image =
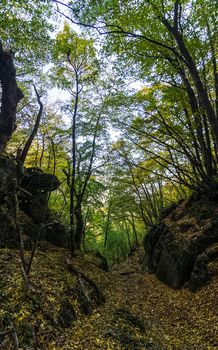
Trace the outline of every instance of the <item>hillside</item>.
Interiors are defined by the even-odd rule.
[[[127,261],[118,266],[112,271],[106,272],[99,268],[87,256],[71,259],[67,250],[56,248],[49,251],[39,251],[34,261],[31,277],[32,290],[26,294],[21,275],[17,251],[6,249],[0,250],[0,266],[1,270],[0,283],[0,342],[2,350],[11,350],[18,337],[19,343],[19,349],[61,350],[74,349],[84,350],[91,349],[137,350],[148,349],[186,349],[195,350],[215,349],[218,345],[216,336],[217,332],[218,316],[215,301],[217,297],[217,276],[195,294],[186,288],[174,290],[161,283],[155,276],[141,271],[140,266],[142,258],[142,252],[139,248]],[[101,300],[97,300],[95,294],[97,286],[105,297],[100,294]],[[87,300],[95,301],[89,309],[88,305]],[[90,285],[90,280],[96,284]]]

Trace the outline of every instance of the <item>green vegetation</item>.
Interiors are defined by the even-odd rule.
[[[27,0],[1,1],[0,5],[0,255],[2,268],[9,255],[14,257],[9,269],[15,270],[17,284],[10,280],[6,290],[0,277],[0,298],[5,306],[0,311],[0,328],[10,328],[8,342],[12,334],[14,349],[31,347],[39,349],[81,348],[67,343],[72,334],[62,334],[59,345],[52,335],[52,327],[58,328],[58,312],[74,302],[75,294],[65,303],[67,288],[81,288],[87,298],[84,285],[89,284],[103,278],[102,287],[109,298],[109,284],[116,288],[118,301],[110,301],[100,313],[104,323],[112,321],[112,314],[128,323],[134,322],[134,308],[123,313],[118,309],[125,309],[125,302],[120,300],[127,287],[126,278],[112,275],[90,273],[90,282],[76,270],[72,279],[64,266],[55,267],[54,287],[52,283],[51,265],[61,263],[61,255],[67,255],[86,276],[82,261],[91,265],[93,257],[110,269],[130,259],[132,252],[140,250],[142,243],[151,255],[156,248],[155,259],[164,260],[155,229],[161,237],[165,222],[174,222],[185,243],[190,229],[193,249],[190,265],[217,241],[216,205],[218,196],[218,78],[216,56],[216,0],[100,0]],[[160,322],[150,331],[151,349],[158,349],[166,345],[166,349],[201,349],[201,341],[205,342],[202,349],[212,349],[210,342],[199,335],[188,335],[189,321],[181,326],[179,334],[185,333],[184,343],[179,342],[170,322],[164,327],[159,312]],[[90,349],[150,348],[138,330],[129,330],[129,338],[113,329],[107,331],[103,326],[98,334],[93,331]],[[191,227],[186,227],[187,218],[184,214],[184,231],[173,209],[178,202],[195,216],[201,234],[210,235],[197,242],[202,250],[196,250],[196,238]],[[174,305],[177,311],[184,301],[188,308],[193,301],[188,291],[183,291]],[[155,298],[163,291],[167,306],[174,293],[157,283],[154,287]],[[23,334],[32,336],[33,328],[42,326],[46,329],[39,331],[38,344],[28,343]],[[138,284],[130,293],[139,293],[136,309],[147,297]],[[43,254],[40,250],[46,249],[46,267],[38,276],[36,265],[42,264]],[[20,276],[17,269],[17,261],[10,248],[19,250],[21,267]],[[79,332],[80,318],[75,331],[80,342],[85,333],[85,327]],[[41,313],[55,307],[53,320]],[[206,294],[204,290],[194,308],[192,317]],[[148,301],[142,313],[151,312],[153,306]],[[5,317],[6,308],[12,308],[13,319]],[[142,280],[152,288],[152,278],[144,276]],[[51,291],[43,290],[47,275]],[[16,293],[10,302],[10,289],[15,288]],[[197,327],[210,327],[205,319]],[[90,327],[100,325],[93,317]],[[0,329],[0,349],[4,342]],[[217,259],[213,248],[210,259]],[[163,330],[170,329],[169,340]],[[137,276],[134,283],[140,283],[139,270]],[[76,318],[80,312],[74,305]],[[123,336],[123,348],[118,343]],[[72,287],[78,279],[79,287]],[[171,250],[176,247],[168,241]],[[196,202],[203,206],[199,211]],[[3,269],[1,277],[7,276]],[[172,252],[167,252],[168,259]],[[26,327],[26,333],[21,330]]]

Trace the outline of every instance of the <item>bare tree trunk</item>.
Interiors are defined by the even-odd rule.
[[[112,202],[109,202],[109,204],[107,214],[107,218],[105,232],[104,247],[104,251],[105,249],[107,244],[108,236],[110,228],[110,218],[111,210]]]
[[[74,204],[74,214],[75,218],[73,219],[74,225],[74,238],[75,250],[80,250],[82,241],[82,239],[84,232],[84,223],[82,211],[82,206],[83,200],[87,186],[88,183],[92,173],[92,167],[94,159],[96,146],[96,141],[98,130],[102,109],[101,109],[98,116],[95,126],[95,127],[92,144],[92,150],[86,175],[83,184],[81,184],[81,189],[78,190],[77,194],[74,188],[74,199],[76,196],[76,204]],[[79,171],[79,163],[77,169],[78,173]],[[72,177],[73,179],[73,174]],[[76,218],[76,223],[75,221]]]
[[[84,222],[82,213],[82,209],[81,205],[76,205],[75,208],[75,214],[76,222],[75,235],[74,239],[75,243],[75,250],[80,250],[81,245],[83,240],[84,230]]]
[[[44,155],[45,147],[45,136],[43,133],[42,138],[42,149],[39,161],[39,167],[42,168],[42,163]]]
[[[137,232],[135,224],[134,214],[132,212],[130,213],[131,217],[131,221],[130,219],[129,221],[131,225],[133,230],[133,234],[135,238],[135,245],[138,246],[139,244]]]
[[[85,249],[85,242],[86,234],[85,236],[86,230],[86,226],[89,213],[90,208],[88,206],[88,208],[85,215],[84,222],[83,234],[82,241],[83,249]]]
[[[31,133],[24,147],[19,159],[22,164],[24,164],[26,158],[29,150],[36,135],[39,127],[43,110],[43,105],[41,101],[40,96],[34,84],[34,89],[36,94],[38,103],[39,105],[39,109],[38,114],[36,119],[35,124]]]
[[[180,52],[184,60],[183,61],[185,64],[194,83],[195,87],[200,99],[202,105],[209,121],[214,138],[216,146],[218,146],[218,121],[215,112],[211,103],[206,89],[202,81],[199,73],[193,58],[186,44],[182,35],[178,29],[178,18],[179,14],[178,9],[175,5],[174,14],[174,25],[172,26],[168,20],[164,16],[161,20],[169,32],[174,38],[178,46]]]
[[[22,91],[18,88],[16,80],[16,72],[13,61],[14,57],[13,52],[9,51],[4,51],[2,47],[1,40],[0,42],[0,79],[2,91],[1,107],[0,116],[0,154],[4,151],[6,145],[13,133],[16,128],[16,110],[18,103],[23,97]]]
[[[123,217],[125,229],[127,237],[129,247],[129,251],[131,251],[131,244],[130,235],[128,227],[126,220],[126,219],[127,218]]]
[[[76,81],[76,92],[75,99],[74,110],[72,118],[72,171],[70,189],[70,241],[71,253],[74,254],[76,249],[75,244],[75,213],[75,192],[76,170],[76,119],[78,107],[79,93],[79,80],[78,76],[77,71],[75,71]]]

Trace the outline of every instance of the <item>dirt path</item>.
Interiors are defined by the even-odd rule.
[[[218,296],[217,292],[218,280],[214,280],[201,290],[196,293],[191,292],[187,289],[183,289],[175,291],[169,288],[156,279],[156,277],[147,273],[135,272],[130,272],[137,268],[133,263],[130,268],[124,266],[113,272],[103,273],[89,267],[86,272],[101,288],[106,297],[106,304],[98,309],[92,316],[87,317],[87,321],[74,329],[79,340],[78,347],[71,347],[77,349],[158,349],[185,349],[208,350],[218,348],[218,312],[216,299],[218,303]],[[127,311],[145,325],[143,330],[131,323],[125,315]],[[83,265],[78,262],[78,268],[85,270]],[[117,316],[117,310],[121,312]]]
[[[130,265],[124,264],[115,271],[107,273],[80,257],[72,261],[73,265],[96,283],[106,297],[106,302],[89,315],[84,315],[81,311],[78,302],[71,294],[76,284],[76,277],[68,272],[64,262],[68,252],[61,250],[51,252],[39,252],[33,266],[31,281],[35,289],[33,295],[28,296],[24,293],[17,258],[17,253],[5,250],[5,254],[0,253],[1,278],[0,289],[0,334],[5,322],[4,318],[6,314],[11,317],[15,325],[20,341],[20,349],[61,350],[77,349],[82,350],[141,350],[145,349],[156,350],[210,350],[218,348],[218,329],[217,290],[218,280],[215,279],[197,293],[192,293],[188,289],[172,290],[160,282],[152,275],[138,271],[138,265],[134,262]],[[60,328],[57,322],[60,305],[66,298],[70,301],[76,312],[76,319],[71,328]],[[9,344],[0,349],[10,350]]]

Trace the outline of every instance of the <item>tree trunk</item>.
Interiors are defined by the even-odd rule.
[[[75,208],[76,226],[74,239],[75,243],[75,250],[80,250],[82,242],[83,242],[84,226],[84,222],[83,218],[81,205],[75,207]]]
[[[22,91],[18,88],[16,80],[16,72],[13,61],[13,53],[11,52],[4,51],[2,47],[0,41],[0,79],[2,91],[1,101],[0,122],[0,154],[4,151],[7,143],[11,137],[13,133],[16,128],[16,110],[18,103],[23,97]]]
[[[129,251],[131,251],[131,243],[129,229],[127,224],[126,219],[127,218],[123,217],[125,229],[127,237],[127,239],[129,247]]]
[[[70,195],[70,242],[71,252],[73,255],[76,249],[75,242],[75,235],[76,231],[75,222],[75,192],[76,170],[76,119],[78,107],[79,93],[79,83],[77,71],[75,71],[76,83],[76,92],[75,99],[74,110],[72,118],[72,174],[71,178]]]
[[[105,249],[107,244],[108,236],[110,228],[110,220],[111,210],[112,202],[109,202],[108,210],[107,214],[107,218],[105,230],[104,248],[105,251]]]
[[[29,137],[26,142],[19,159],[22,164],[24,164],[25,161],[29,150],[36,135],[39,127],[43,110],[43,105],[41,101],[40,97],[36,88],[34,84],[34,89],[36,94],[38,103],[39,105],[39,109],[38,114],[35,121],[35,124],[31,133]]]
[[[132,226],[134,238],[135,238],[135,245],[138,246],[139,244],[137,232],[135,224],[135,221],[133,213],[131,211],[130,216],[131,214],[131,218],[130,222]]]
[[[182,36],[179,32],[177,28],[173,27],[165,18],[161,20],[168,30],[175,39],[181,54],[184,59],[184,62],[194,83],[197,92],[203,108],[204,108],[206,114],[211,127],[212,132],[215,140],[216,146],[218,146],[218,121],[214,110],[208,96],[207,92],[199,74],[199,73],[193,58],[190,53],[186,45]]]

